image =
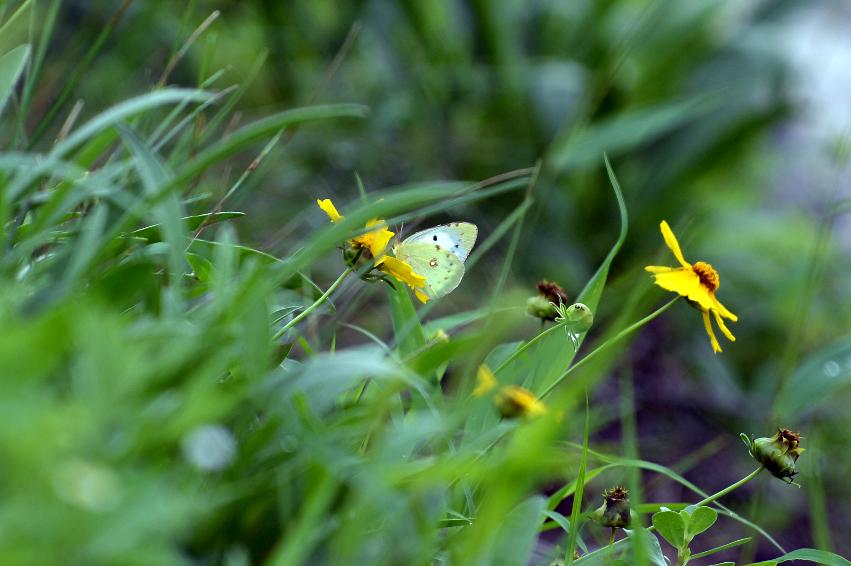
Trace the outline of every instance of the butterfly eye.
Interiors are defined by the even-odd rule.
[[[435,241],[435,243],[438,239],[438,238],[435,234],[433,237],[433,241]]]

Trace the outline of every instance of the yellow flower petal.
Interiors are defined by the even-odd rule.
[[[654,274],[659,273],[668,273],[668,272],[681,270],[683,268],[676,268],[665,266],[646,266],[644,269],[649,272]]]
[[[497,386],[497,381],[495,376],[488,366],[483,364],[478,367],[477,374],[477,385],[472,394],[477,397],[481,397]]]
[[[380,227],[376,230],[371,231],[356,238],[361,240],[364,246],[368,248],[372,254],[374,258],[379,259],[383,256],[385,250],[388,244],[395,234],[394,232],[388,230],[382,220],[374,219],[367,222],[366,227],[369,228],[376,226]]]
[[[722,332],[731,342],[735,342],[736,338],[726,326],[721,316],[718,311],[714,310],[712,312],[719,327]]]
[[[339,214],[337,210],[330,199],[325,199],[323,200],[317,199],[317,203],[320,208],[326,213],[332,222],[336,223],[343,219],[343,216]]]
[[[670,271],[654,273],[655,283],[664,289],[675,292],[695,302],[704,310],[710,310],[714,308],[713,297],[711,293],[704,287],[700,283],[699,276],[690,269],[682,268],[676,268]]]
[[[690,269],[691,265],[685,260],[677,240],[675,236],[667,222],[663,220],[660,224],[661,231],[666,244],[673,253],[675,257],[682,266]]]
[[[703,320],[706,331],[710,339],[714,354],[722,351],[720,346],[714,333],[708,311],[704,309],[703,314]]]
[[[377,263],[378,268],[403,283],[409,286],[415,293],[418,299],[422,302],[426,302],[430,297],[420,290],[425,288],[426,278],[414,272],[412,267],[407,263],[394,257],[388,256],[383,256]]]
[[[734,322],[738,321],[738,317],[721,304],[714,295],[711,296],[712,304],[712,310],[716,311],[722,316],[728,318]]]

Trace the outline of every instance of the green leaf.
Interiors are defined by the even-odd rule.
[[[32,0],[24,0],[3,24],[0,28],[0,50],[8,49],[11,45],[15,45],[24,39],[27,35],[28,27],[25,22],[25,17],[31,13],[31,8],[33,4]],[[4,11],[9,2],[3,2]]]
[[[515,565],[528,563],[538,537],[539,527],[545,504],[545,498],[537,495],[522,502],[507,514],[501,525],[494,547],[493,564]]]
[[[588,397],[586,391],[585,404],[585,418],[583,436],[583,446],[579,472],[576,481],[576,485],[571,514],[570,523],[576,527],[569,532],[566,562],[568,565],[572,562],[578,536],[578,528],[581,511],[582,502],[585,483],[585,477],[588,455],[588,449],[590,425],[590,413],[588,403]]]
[[[426,342],[425,335],[414,307],[407,287],[400,282],[394,281],[395,288],[388,285],[388,293],[390,301],[391,317],[397,343],[400,353],[404,356],[419,350]]]
[[[668,102],[652,107],[626,110],[615,116],[593,124],[581,132],[569,131],[554,141],[549,157],[550,165],[557,170],[581,168],[593,164],[600,154],[605,152],[614,155],[618,155],[649,142],[660,136],[684,125],[695,118],[715,108],[719,100],[703,97],[673,104]]]
[[[655,513],[652,518],[652,523],[661,536],[673,546],[678,549],[685,547],[686,543],[685,537],[686,527],[682,516],[678,513],[668,510]]]
[[[802,548],[791,552],[770,561],[751,564],[746,566],[752,566],[775,565],[784,562],[794,560],[799,560],[813,562],[821,564],[825,566],[851,566],[851,562],[844,558],[831,552],[807,548]]]
[[[230,219],[244,217],[246,213],[233,211],[224,211],[215,213],[207,213],[183,217],[182,220],[187,231],[193,231],[198,229],[201,225],[208,226]],[[141,237],[152,241],[156,241],[161,238],[161,224],[153,224],[130,232],[131,236]]]
[[[713,509],[704,505],[699,507],[690,507],[680,512],[686,526],[687,538],[689,541],[695,536],[705,531],[709,528],[716,522],[718,513]]]
[[[624,529],[629,537],[616,542],[612,545],[603,547],[582,557],[574,562],[577,566],[610,566],[617,563],[613,561],[613,557],[624,551],[628,560],[620,563],[633,564],[637,562],[636,557],[631,554],[638,547],[643,548],[645,558],[654,566],[670,566],[665,558],[658,540],[649,530],[640,527],[636,529]],[[638,536],[642,537],[640,544],[635,540]]]
[[[368,113],[368,107],[356,104],[337,104],[333,105],[320,105],[288,110],[264,118],[243,127],[216,143],[212,144],[177,171],[175,183],[181,183],[196,176],[212,165],[220,162],[227,157],[243,150],[251,144],[274,134],[285,128],[310,121],[343,118],[364,118]]]
[[[184,228],[181,218],[183,217],[181,205],[176,192],[172,192],[154,206],[154,214],[162,228],[165,241],[168,245],[169,269],[175,278],[174,282],[178,285],[185,270],[185,254],[186,240],[184,234]],[[148,195],[156,195],[162,187],[168,183],[172,176],[158,157],[150,149],[145,142],[128,128],[120,127],[121,138],[131,151],[140,177],[145,190]]]
[[[809,356],[792,375],[778,397],[775,406],[775,413],[791,418],[817,408],[819,404],[832,398],[843,390],[851,389],[851,364],[846,363],[851,357],[851,336],[846,336],[827,347]]]
[[[544,509],[543,514],[564,530],[564,532],[569,534],[572,531],[569,519],[560,513],[548,509]],[[577,544],[583,553],[587,553],[588,550],[586,545],[579,534],[577,534]]]
[[[555,332],[550,336],[543,338],[528,362],[515,371],[524,374],[534,373],[542,376],[535,388],[540,391],[547,390],[561,378],[563,373],[569,368],[580,346],[587,335],[587,331],[577,335],[575,348],[562,332]],[[628,230],[628,215],[624,198],[618,181],[606,156],[604,156],[604,161],[617,203],[620,217],[620,228],[618,237],[607,255],[576,300],[585,304],[592,312],[596,311],[606,283],[610,266],[625,241]],[[527,364],[534,364],[530,369]]]
[[[692,559],[704,557],[719,552],[745,544],[751,541],[753,537],[745,537],[717,547],[701,552],[692,554],[691,557]]]
[[[25,67],[30,55],[31,49],[28,43],[17,47],[0,57],[0,115],[2,113],[10,95]]]

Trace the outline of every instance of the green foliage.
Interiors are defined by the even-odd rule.
[[[258,1],[223,14],[228,31],[195,28],[198,2],[189,2],[181,18],[171,3],[125,4],[92,29],[70,27],[62,1],[6,3],[0,15],[0,300],[0,557],[9,564],[557,564],[669,564],[659,538],[676,548],[680,564],[764,539],[788,560],[849,564],[829,549],[784,551],[771,535],[780,520],[755,520],[739,501],[724,505],[687,472],[613,449],[605,429],[622,415],[600,386],[630,342],[674,303],[653,310],[647,284],[634,284],[643,230],[682,205],[681,184],[735,179],[735,168],[711,165],[745,148],[784,107],[781,99],[754,110],[748,103],[773,77],[767,63],[742,74],[733,92],[712,81],[720,46],[708,37],[719,16],[710,3],[661,2],[639,18],[633,2],[542,3],[524,22],[511,2],[404,2],[353,14],[353,6],[298,2],[293,7]],[[480,240],[468,261],[464,283],[452,296],[421,306],[402,282],[348,271],[338,251],[379,217],[400,233],[404,223],[469,217],[480,223]],[[773,404],[783,415],[800,415],[842,391],[847,343],[841,341],[791,367]],[[635,502],[635,522],[619,532],[591,524],[589,492],[637,471],[634,477],[677,487],[683,501]],[[585,307],[563,305],[549,328],[524,315],[525,286],[555,266]],[[505,387],[546,408],[502,419],[493,404]],[[691,552],[694,537],[723,528],[751,534],[701,552]],[[322,40],[364,15],[333,63]],[[346,219],[329,224],[314,204],[327,196],[337,201]],[[477,372],[483,364],[494,369],[496,391],[478,391]],[[608,36],[628,19],[636,27],[618,43]],[[174,44],[167,54],[149,45],[163,35]],[[566,48],[573,51],[573,67],[556,62]],[[87,41],[65,45],[72,30]],[[162,72],[140,80],[150,66]]]

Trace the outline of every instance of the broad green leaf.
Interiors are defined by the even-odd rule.
[[[685,536],[686,530],[686,526],[681,515],[673,511],[667,510],[655,513],[652,518],[653,525],[662,537],[674,547],[679,549],[684,547],[686,543]]]
[[[569,519],[560,513],[548,509],[544,509],[543,514],[549,518],[565,532],[569,534],[571,532],[571,528]],[[588,553],[587,547],[580,535],[577,535],[577,544],[583,553]],[[544,530],[542,525],[542,531]]]
[[[555,332],[541,340],[540,344],[534,348],[534,355],[529,355],[529,363],[514,363],[508,367],[516,367],[515,372],[522,374],[531,374],[540,376],[534,385],[537,391],[548,390],[570,366],[579,348],[587,335],[587,331],[576,336],[575,344],[561,332]],[[610,266],[625,241],[628,230],[628,215],[621,188],[607,157],[604,156],[604,162],[618,207],[620,219],[620,227],[617,239],[596,272],[586,284],[577,300],[590,308],[592,312],[596,311],[606,283]]]
[[[418,350],[427,342],[420,321],[414,308],[408,288],[400,282],[394,281],[395,288],[388,286],[387,293],[390,300],[391,317],[397,345],[401,354],[405,356]]]
[[[28,27],[25,21],[26,17],[30,12],[33,5],[33,0],[24,0],[9,17],[5,20],[0,28],[0,50],[10,49],[12,45],[16,45],[22,41],[27,37]],[[9,2],[3,2],[4,11]]]
[[[717,520],[717,513],[714,509],[704,506],[688,508],[680,512],[681,515],[686,525],[688,540],[710,528]]]
[[[651,532],[644,528],[624,529],[629,538],[622,539],[609,546],[604,547],[581,557],[573,563],[579,566],[610,566],[616,563],[613,559],[623,554],[628,558],[622,564],[634,565],[637,561],[631,553],[637,548],[643,548],[645,559],[654,566],[670,566],[666,560],[658,540]],[[637,545],[635,537],[641,536],[641,543]]]
[[[19,46],[0,57],[0,114],[1,116],[10,95],[25,67],[30,55],[31,49],[27,43]]]
[[[538,537],[539,527],[545,505],[545,498],[537,495],[522,502],[507,514],[502,524],[494,546],[493,564],[497,564],[509,566],[528,563]]]

